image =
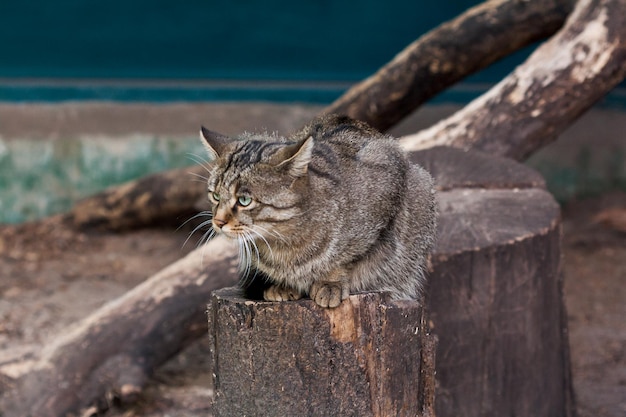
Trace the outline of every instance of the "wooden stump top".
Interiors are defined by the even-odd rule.
[[[409,153],[411,160],[425,166],[433,175],[439,191],[437,197],[439,212],[438,237],[427,282],[426,303],[434,334],[438,336],[436,410],[438,417],[501,415],[561,417],[571,416],[572,403],[566,318],[563,305],[560,269],[560,207],[545,187],[540,175],[524,165],[506,158],[442,147]]]
[[[325,309],[306,299],[293,302],[266,302],[246,300],[240,297],[236,289],[228,288],[214,292],[209,307],[209,329],[215,388],[214,412],[216,416],[236,415],[317,416],[403,416],[432,415],[434,404],[434,342],[426,328],[422,307],[416,301],[390,301],[380,293],[353,294],[336,309]]]
[[[519,189],[536,188],[545,189],[545,181],[539,173],[524,165],[507,158],[491,155],[476,151],[466,151],[444,146],[439,146],[409,153],[410,160],[425,168],[436,179],[436,186],[439,191],[445,191],[455,189]]]

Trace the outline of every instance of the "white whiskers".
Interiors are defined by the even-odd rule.
[[[212,161],[202,156],[192,153],[187,153],[187,156],[190,160],[203,167],[209,172],[208,168],[205,167]]]
[[[205,231],[196,245],[198,247],[203,244],[207,242],[214,237],[216,233],[212,227],[212,220],[213,216],[210,211],[202,211],[185,221],[177,230],[181,228],[186,224],[194,219],[206,217],[206,220],[203,221],[192,230],[187,238],[184,242],[182,246],[184,247],[193,235],[198,231],[208,226],[209,228]]]
[[[269,251],[271,256],[273,257],[273,252],[271,247],[269,243],[265,237],[260,233],[252,228],[248,228],[247,234],[248,233],[249,234],[251,239],[253,239],[255,235],[257,237],[264,242],[267,247]],[[271,235],[273,235],[276,233],[271,233],[266,229],[257,225],[253,226],[257,228],[258,228],[267,233]],[[282,238],[279,234],[275,234],[278,239],[282,239]],[[257,248],[257,255],[258,253],[258,246]]]
[[[258,266],[261,261],[261,251],[258,245],[261,241],[264,243],[271,256],[274,256],[271,245],[265,236],[257,230],[257,228],[269,235],[275,235],[277,239],[285,241],[285,239],[279,234],[273,231],[273,233],[262,227],[255,225],[253,227],[243,225],[237,238],[238,242],[240,257],[240,269],[244,277],[250,280],[256,276]],[[256,262],[252,261],[255,257]],[[253,275],[250,277],[251,272]]]
[[[208,181],[208,177],[206,177],[200,174],[194,172],[190,172],[189,170],[188,174],[192,176],[191,181],[198,182],[207,183]]]
[[[246,279],[249,275],[252,269],[251,260],[251,249],[248,241],[245,236],[238,235],[237,240],[239,251],[239,268],[242,278]]]
[[[208,165],[211,161],[204,158],[198,155],[192,153],[188,153],[187,156],[190,160],[199,165],[206,173],[210,175],[211,171],[208,167]],[[188,171],[188,175],[189,174],[194,177],[191,179],[194,181],[199,181],[207,183],[209,178],[202,175],[194,172]]]
[[[279,233],[261,226],[255,225],[250,226],[240,225],[237,229],[236,239],[239,256],[239,268],[242,276],[252,280],[257,274],[257,266],[261,261],[261,250],[258,245],[263,242],[272,258],[274,254],[270,244],[269,237],[287,244],[287,240]],[[199,248],[218,234],[212,227],[212,220],[213,216],[210,211],[202,211],[185,221],[179,228],[196,219],[202,220],[190,233],[183,244],[183,248],[195,233],[206,229],[195,246]]]

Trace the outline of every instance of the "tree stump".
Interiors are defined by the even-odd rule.
[[[566,318],[563,300],[560,264],[560,207],[547,191],[542,177],[530,168],[509,159],[444,147],[410,153],[411,160],[427,168],[436,179],[440,214],[437,243],[432,258],[425,300],[434,334],[438,336],[435,408],[437,417],[478,416],[569,417],[573,415],[573,405]],[[409,395],[398,387],[408,388],[407,375],[422,369],[424,340],[416,336],[414,343],[400,342],[394,337],[394,329],[425,329],[423,312],[412,311],[409,315],[396,314],[392,319],[380,319],[391,310],[370,295],[352,297],[335,311],[319,309],[311,302],[260,303],[237,299],[231,292],[214,295],[210,316],[214,349],[213,358],[216,387],[216,415],[255,415],[261,406],[280,415],[398,415],[384,406],[401,403],[398,395],[414,399],[419,397],[416,391]],[[370,346],[360,334],[373,334],[372,322],[382,326]],[[347,381],[332,379],[331,371],[350,376]],[[419,403],[411,402],[411,414],[422,409]],[[369,365],[372,352],[377,352],[375,366]],[[390,380],[389,388],[380,388],[380,382]]]
[[[436,411],[438,417],[518,416],[547,417],[571,416],[573,406],[566,318],[562,293],[562,280],[560,264],[560,207],[545,189],[543,178],[528,167],[507,159],[474,152],[465,152],[443,147],[411,153],[411,159],[429,170],[437,181],[440,216],[437,242],[431,261],[426,298],[433,333],[438,336]]]
[[[437,182],[440,214],[437,243],[433,254],[425,300],[434,332],[438,336],[435,410],[438,417],[466,416],[571,417],[572,404],[567,333],[560,268],[560,209],[536,172],[509,159],[442,147],[410,153],[410,158],[430,171]],[[217,395],[216,415],[254,415],[243,408],[279,403],[269,415],[400,415],[384,409],[402,404],[426,415],[432,411],[432,363],[427,360],[434,348],[431,338],[415,339],[419,342],[390,349],[395,328],[424,332],[423,313],[409,309],[407,318],[398,313],[402,308],[368,294],[353,297],[334,312],[317,308],[308,300],[280,303],[252,303],[218,294],[220,300],[211,311]],[[192,339],[202,334],[206,324],[202,311],[211,291],[236,282],[235,248],[217,238],[180,261],[163,270],[132,291],[97,310],[48,346],[26,375],[0,398],[0,412],[5,417],[69,415],[112,393],[123,399],[140,390],[156,367]],[[359,374],[342,386],[329,376],[331,370]],[[306,403],[309,387],[322,392],[319,401]],[[421,383],[400,383],[419,370]],[[219,307],[232,312],[232,321],[220,320]],[[367,337],[377,326],[380,333],[367,344]],[[256,345],[274,347],[265,351],[253,350]],[[272,322],[274,315],[292,319]],[[348,403],[358,397],[360,409]],[[262,383],[275,390],[265,393]],[[301,399],[300,408],[295,408],[294,399]],[[227,356],[244,358],[226,362]],[[262,324],[265,333],[254,333]],[[76,356],[78,350],[89,353]]]
[[[322,309],[309,299],[292,302],[262,302],[243,299],[233,287],[213,292],[208,314],[215,393],[213,414],[217,416],[418,416],[432,416],[434,387],[434,338],[428,333],[422,308],[417,301],[389,301],[384,294],[372,293],[352,295],[336,309]]]

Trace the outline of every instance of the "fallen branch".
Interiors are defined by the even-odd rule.
[[[180,225],[193,214],[198,212],[195,206],[205,194],[206,184],[199,178],[206,173],[203,167],[199,165],[194,167],[177,169],[151,175],[117,186],[112,187],[76,203],[69,214],[69,218],[78,228],[102,228],[110,230],[119,230],[139,227],[162,222],[172,223],[177,218]]]
[[[381,130],[386,130],[427,100],[462,78],[488,65],[498,59],[532,42],[550,35],[558,30],[572,8],[573,0],[550,0],[535,2],[520,0],[491,0],[468,10],[455,19],[434,29],[417,40],[371,77],[356,85],[323,111],[323,113],[342,113],[364,121]],[[77,204],[69,215],[78,228],[100,228],[110,230],[118,230],[158,223],[164,219],[180,218],[194,210],[194,204],[205,196],[205,187],[199,182],[189,181],[188,169],[180,169],[153,175],[112,188],[88,198]],[[202,167],[194,167],[195,174],[202,174]]]
[[[402,144],[408,151],[444,145],[467,149],[474,149],[522,160],[538,149],[552,141],[585,111],[623,80],[626,76],[626,3],[622,0],[581,0],[563,28],[552,38],[543,44],[518,68],[489,91],[450,117],[421,132],[402,138]]]
[[[102,403],[103,399],[113,396],[124,402],[133,401],[156,368],[190,343],[206,333],[206,304],[213,290],[236,283],[236,252],[229,242],[216,239],[164,269],[121,297],[107,304],[61,335],[43,350],[35,365],[0,402],[0,414],[5,417],[22,417],[28,415],[42,417],[59,417]]]
[[[553,34],[560,28],[573,7],[574,0],[544,0],[540,1],[512,0],[491,0],[473,7],[454,19],[441,25],[419,38],[373,75],[349,90],[327,108],[324,112],[343,114],[365,122],[382,131],[389,129],[422,104],[458,81],[523,47]]]

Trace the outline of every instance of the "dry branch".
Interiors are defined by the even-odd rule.
[[[344,113],[384,130],[393,125],[428,99],[464,77],[531,42],[554,33],[563,23],[572,7],[572,0],[551,0],[532,2],[521,0],[492,0],[470,9],[452,21],[445,23],[418,39],[374,75],[353,87],[322,112]],[[205,188],[198,182],[189,181],[188,170],[182,169],[149,176],[105,191],[88,198],[75,206],[69,216],[78,228],[96,227],[109,230],[118,230],[157,223],[162,220],[182,217],[193,210],[197,201],[204,198]],[[195,167],[193,172],[202,173],[202,168]]]
[[[327,108],[324,112],[343,114],[365,122],[382,131],[389,129],[426,101],[468,75],[488,66],[499,59],[531,43],[549,36],[558,30],[573,7],[574,0],[548,0],[538,1],[514,0],[492,0],[471,8],[453,20],[443,24],[419,38],[373,75],[349,90]]]
[[[236,282],[236,260],[234,247],[222,240],[216,239],[156,274],[123,296],[107,304],[80,322],[44,349],[35,365],[0,402],[0,414],[5,417],[35,416],[40,417],[57,417],[77,412],[113,395],[124,401],[131,401],[142,389],[155,368],[171,357],[192,341],[206,334],[205,307],[212,291],[220,287],[232,285]]]
[[[622,0],[581,0],[559,33],[543,44],[518,68],[489,91],[455,114],[431,127],[415,134],[404,137],[401,142],[407,150],[423,149],[439,145],[478,150],[522,160],[538,149],[552,141],[585,111],[626,77],[626,3]]]
[[[204,194],[206,186],[198,177],[205,174],[204,168],[199,165],[194,167],[177,169],[151,175],[117,186],[111,187],[104,191],[78,202],[73,208],[69,216],[74,225],[80,228],[102,228],[110,230],[119,230],[139,227],[157,223],[161,221],[171,223],[176,220],[181,224],[193,214],[195,206]]]

